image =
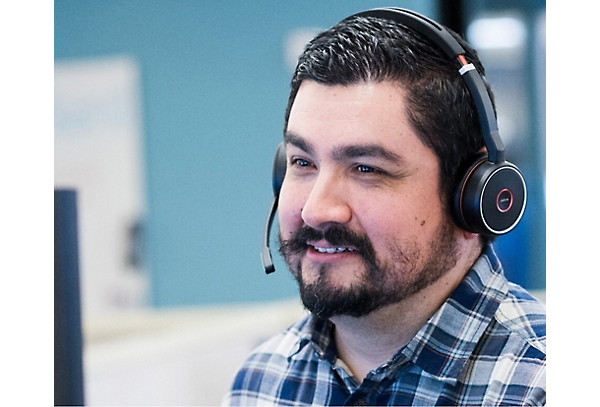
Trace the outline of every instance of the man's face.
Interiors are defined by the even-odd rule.
[[[409,126],[405,112],[404,91],[396,84],[390,82],[357,84],[348,86],[326,86],[307,80],[301,85],[290,113],[286,137],[287,169],[280,196],[279,213],[281,252],[299,284],[303,302],[309,310],[324,317],[339,315],[362,316],[384,306],[399,302],[430,285],[456,264],[457,254],[455,239],[458,231],[440,200],[439,165],[435,153],[424,145]]]

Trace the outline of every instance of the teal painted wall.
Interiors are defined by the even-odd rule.
[[[270,176],[274,150],[282,136],[283,116],[287,100],[291,70],[285,65],[284,40],[290,30],[301,27],[327,28],[351,13],[378,6],[408,7],[436,19],[435,1],[310,1],[288,2],[277,0],[245,1],[240,0],[188,1],[107,0],[99,1],[55,0],[55,61],[128,54],[136,59],[142,70],[143,100],[144,152],[148,215],[145,221],[146,260],[151,277],[151,301],[156,307],[269,300],[296,296],[296,285],[278,256],[275,260],[278,271],[269,277],[264,274],[259,257],[263,224],[271,198]]]

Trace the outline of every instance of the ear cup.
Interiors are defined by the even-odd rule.
[[[527,188],[523,177],[515,165],[508,162],[494,163],[487,160],[487,155],[480,155],[466,172],[455,193],[454,212],[456,222],[465,230],[485,235],[501,235],[507,233],[517,225],[523,215],[527,198]]]
[[[283,181],[285,177],[287,162],[285,146],[283,142],[281,142],[278,147],[276,151],[273,166],[272,185],[275,198],[278,197],[280,192]]]

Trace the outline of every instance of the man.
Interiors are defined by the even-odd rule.
[[[232,405],[539,405],[545,404],[545,308],[523,289],[507,281],[489,239],[458,227],[451,214],[452,195],[466,164],[485,148],[474,103],[453,62],[426,38],[389,19],[353,16],[314,38],[300,57],[292,83],[284,131],[287,167],[279,198],[280,250],[299,285],[302,301],[310,314],[254,351],[241,368],[224,403]],[[460,38],[468,60],[483,74],[483,69],[474,51]]]

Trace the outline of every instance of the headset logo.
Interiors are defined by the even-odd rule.
[[[511,209],[514,200],[512,192],[509,189],[505,188],[497,195],[496,205],[498,210],[503,213],[507,212]]]

